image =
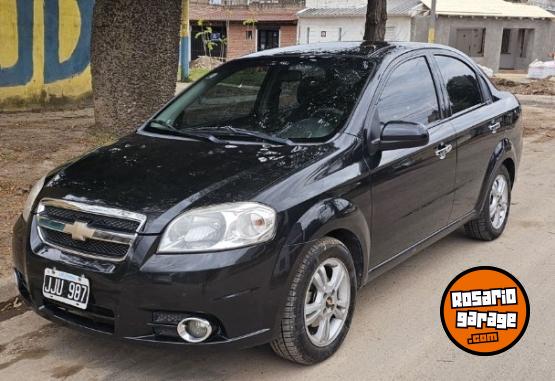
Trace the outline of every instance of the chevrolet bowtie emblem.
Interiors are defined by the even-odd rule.
[[[90,228],[86,222],[76,221],[72,224],[66,224],[64,228],[64,233],[70,234],[73,240],[81,241],[85,241],[94,237],[95,229]]]

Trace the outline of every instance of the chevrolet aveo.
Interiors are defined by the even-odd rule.
[[[493,240],[502,234],[508,219],[512,187],[522,148],[521,107],[513,95],[498,91],[471,60],[458,51],[443,46],[411,43],[339,43],[301,46],[262,52],[221,65],[176,97],[134,133],[60,167],[36,183],[14,228],[13,243],[14,271],[22,298],[42,317],[80,329],[135,341],[193,346],[253,346],[269,343],[278,355],[301,364],[313,364],[328,358],[338,349],[347,334],[355,308],[357,290],[378,275],[461,226],[472,239]]]

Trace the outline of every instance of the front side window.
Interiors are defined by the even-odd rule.
[[[440,71],[445,81],[451,108],[453,115],[482,103],[482,97],[478,80],[473,70],[460,60],[446,56],[436,56]]]
[[[326,140],[343,127],[351,113],[374,65],[370,60],[362,58],[332,56],[328,57],[292,58],[267,58],[252,60],[240,60],[222,66],[193,85],[155,118],[162,123],[151,123],[146,130],[170,134],[172,129],[183,132],[208,133],[224,138],[241,130],[241,139],[249,139],[245,132],[261,133],[284,139],[304,141]],[[256,140],[252,133],[250,139]]]
[[[426,59],[423,56],[406,62],[396,67],[387,81],[379,100],[377,109],[379,122],[382,124],[392,121],[400,121],[421,123],[427,125],[439,119],[440,118],[438,101],[434,84]]]

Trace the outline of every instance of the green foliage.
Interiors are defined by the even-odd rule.
[[[243,25],[246,26],[254,26],[257,22],[257,20],[253,18],[249,18],[251,19],[247,19],[243,21]]]
[[[209,72],[210,72],[210,69],[202,68],[194,68],[189,70],[189,76],[186,82],[195,82]]]

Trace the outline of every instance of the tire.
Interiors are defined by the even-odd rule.
[[[290,361],[305,365],[315,364],[325,360],[334,354],[342,343],[350,327],[355,305],[357,286],[356,272],[351,254],[345,245],[337,239],[326,237],[315,242],[301,259],[290,287],[280,325],[280,331],[277,337],[271,343],[272,350],[279,356]],[[319,316],[312,324],[306,324],[305,317],[305,305],[309,302],[309,321]],[[323,279],[322,276],[328,276],[324,287],[316,279]],[[331,290],[334,283],[340,284],[335,293]],[[313,307],[317,307],[318,311],[311,312]],[[341,282],[331,282],[341,278]],[[327,272],[322,275],[321,269]],[[347,299],[347,289],[350,295]],[[319,342],[318,336],[323,337]],[[326,292],[320,291],[326,288]]]
[[[471,238],[486,241],[491,241],[497,239],[503,232],[506,226],[509,216],[511,201],[511,189],[512,187],[511,178],[507,169],[505,166],[501,166],[490,181],[487,188],[486,201],[482,210],[477,218],[464,225],[466,235]],[[503,178],[506,186],[506,205],[503,219],[501,223],[492,216],[490,208],[492,208],[493,199],[498,197],[497,205],[500,205],[499,194],[494,194],[494,186],[499,178]]]

